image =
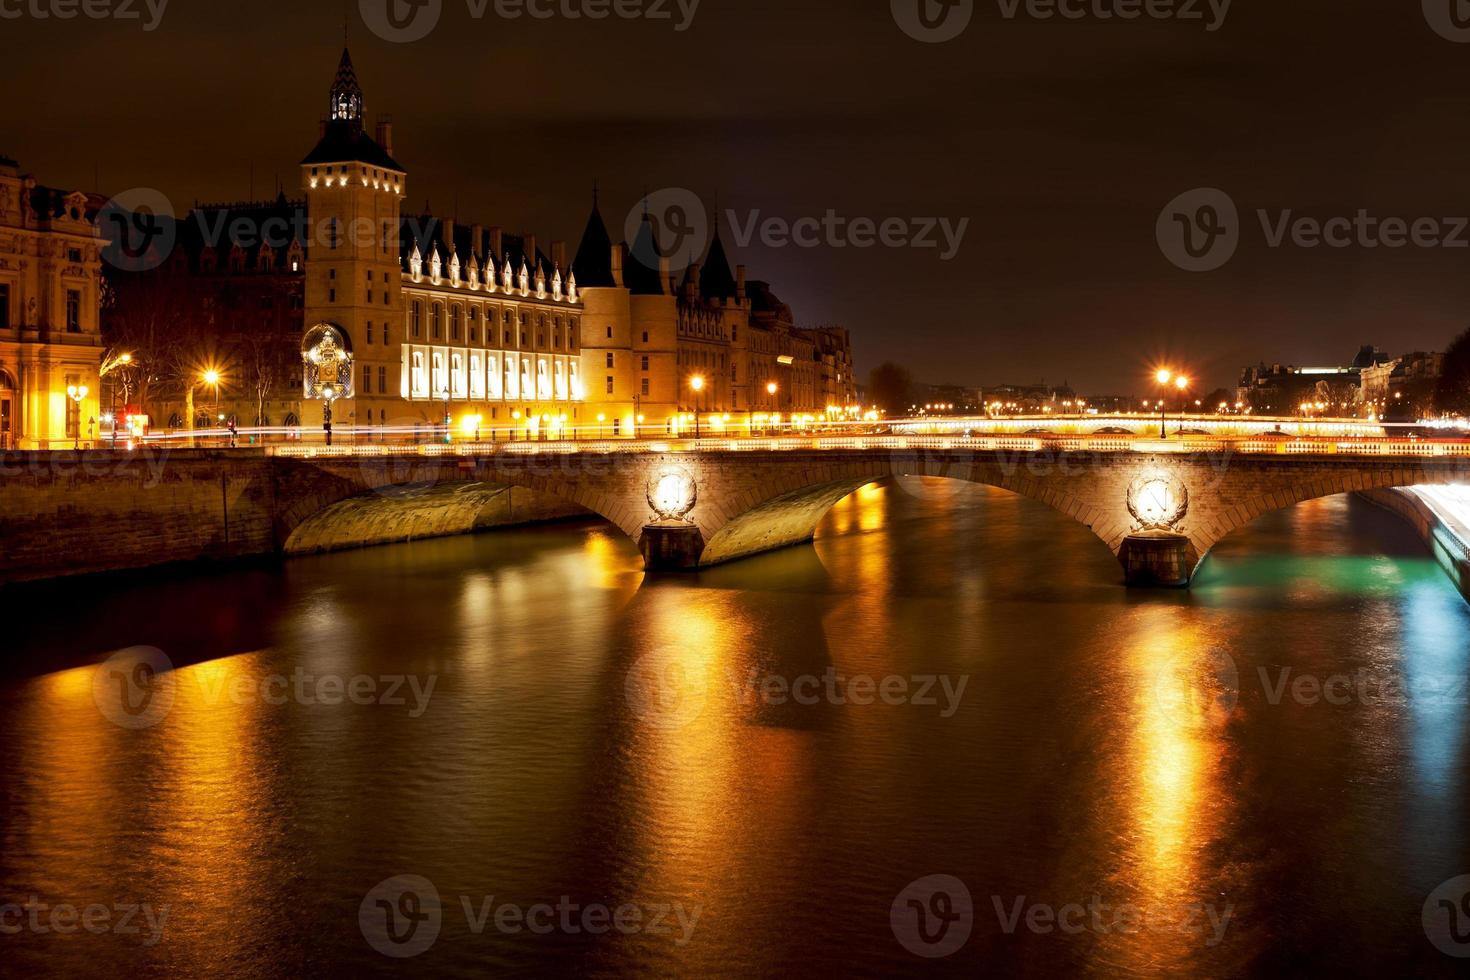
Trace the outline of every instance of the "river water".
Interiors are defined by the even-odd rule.
[[[983,487],[907,479],[862,490],[832,511],[815,543],[688,577],[645,580],[633,545],[601,523],[507,531],[251,567],[48,584],[4,594],[0,719],[0,973],[11,975],[659,975],[1240,975],[1329,970],[1355,976],[1391,967],[1447,976],[1463,964],[1440,950],[1470,952],[1470,909],[1453,878],[1470,873],[1470,715],[1463,682],[1470,665],[1470,609],[1405,525],[1355,498],[1324,499],[1269,516],[1218,545],[1191,592],[1129,593],[1106,549],[1084,529],[1041,505]]]

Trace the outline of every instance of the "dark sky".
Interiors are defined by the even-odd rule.
[[[1256,209],[1328,218],[1359,211],[1406,218],[1470,216],[1470,47],[1432,32],[1419,4],[1405,0],[1236,0],[1217,32],[1198,21],[1004,18],[999,0],[977,0],[974,21],[956,41],[919,44],[897,28],[888,0],[704,0],[686,33],[666,21],[471,20],[464,0],[446,0],[440,24],[424,41],[390,44],[367,31],[356,5],[278,0],[171,0],[155,32],[129,20],[0,20],[0,82],[9,95],[0,147],[49,184],[105,190],[156,186],[183,208],[196,200],[238,199],[271,191],[277,174],[295,193],[298,161],[311,148],[341,46],[344,8],[370,115],[391,113],[413,205],[576,244],[597,178],[611,226],[648,190],[683,186],[724,207],[773,215],[970,219],[958,257],[945,263],[934,249],[739,248],[725,232],[733,257],[773,284],[805,325],[836,321],[851,326],[862,374],[884,358],[906,363],[921,380],[977,384],[1066,379],[1088,393],[1144,391],[1144,373],[1161,357],[1185,365],[1210,386],[1231,383],[1246,362],[1340,363],[1367,342],[1392,350],[1441,349],[1470,319],[1470,248],[1268,248]],[[1170,264],[1155,242],[1155,222],[1167,201],[1197,186],[1225,189],[1241,209],[1240,251],[1218,272],[1187,273]]]

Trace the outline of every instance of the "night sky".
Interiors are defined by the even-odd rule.
[[[418,43],[389,44],[366,29],[355,2],[172,0],[152,33],[135,21],[0,19],[0,80],[8,96],[0,147],[46,184],[111,192],[156,186],[177,204],[246,198],[271,194],[278,177],[297,194],[297,162],[312,146],[343,40],[343,10],[370,117],[393,115],[397,158],[410,170],[409,205],[576,245],[597,179],[613,233],[644,190],[690,187],[712,205],[770,215],[970,219],[958,257],[945,263],[935,249],[740,248],[725,229],[733,259],[772,283],[803,325],[838,322],[852,328],[860,372],[894,358],[924,381],[981,384],[1069,381],[1085,393],[1146,393],[1145,371],[1160,358],[1185,365],[1209,387],[1232,384],[1246,362],[1344,363],[1366,342],[1391,350],[1442,349],[1470,320],[1470,248],[1268,248],[1256,209],[1326,218],[1358,212],[1406,218],[1470,216],[1470,47],[1438,36],[1414,1],[1236,0],[1218,31],[1197,20],[1005,19],[999,0],[978,0],[970,28],[948,44],[919,44],[899,30],[887,0],[703,0],[687,32],[666,21],[471,20],[463,0],[447,0],[438,28]],[[1167,261],[1155,240],[1155,222],[1167,201],[1195,187],[1223,188],[1241,208],[1241,245],[1232,262],[1212,273],[1185,273]]]

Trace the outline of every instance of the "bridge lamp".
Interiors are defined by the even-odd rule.
[[[1161,385],[1165,385],[1169,384],[1173,377],[1172,372],[1167,369],[1160,369],[1155,376],[1157,383]]]
[[[696,432],[696,440],[700,440],[700,420],[698,396],[705,387],[705,378],[700,375],[694,375],[689,382],[691,388],[696,394],[695,424]]]

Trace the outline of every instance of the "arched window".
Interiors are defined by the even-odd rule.
[[[288,428],[294,428],[299,427],[299,420],[295,413],[288,413],[284,420],[284,425]]]
[[[173,429],[177,429],[182,428],[182,420],[180,415],[176,411],[170,415],[168,422],[168,428]]]
[[[437,303],[433,305],[431,312],[431,337],[438,340],[441,336],[442,306]]]
[[[451,339],[456,340],[460,339],[462,311],[460,306],[456,305],[451,308],[450,320],[451,332]]]

